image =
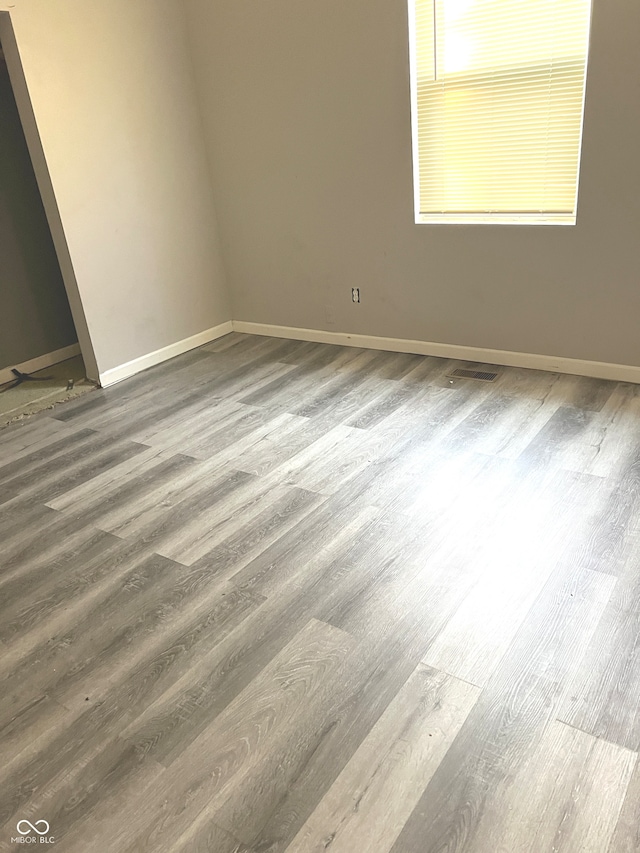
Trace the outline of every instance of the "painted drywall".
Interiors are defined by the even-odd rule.
[[[231,319],[226,284],[217,238],[217,223],[200,114],[196,98],[184,13],[180,3],[162,0],[13,0],[10,11],[12,33],[9,37],[6,16],[2,33],[10,72],[17,77],[20,61],[26,84],[22,108],[26,112],[27,91],[45,163],[38,180],[50,180],[51,198],[42,192],[48,214],[56,207],[60,228],[51,227],[59,254],[68,252],[68,265],[60,261],[68,288],[77,288],[78,304],[71,306],[82,313],[100,375],[155,351],[160,351]]]
[[[578,221],[577,226],[430,226],[413,224],[413,203],[406,0],[187,0],[191,40],[210,156],[225,263],[232,290],[234,320],[331,330],[636,365],[640,365],[640,156],[640,4],[635,0],[594,0]],[[351,286],[361,287],[361,305],[350,303]]]
[[[5,62],[0,58],[0,368],[11,367],[76,343],[77,338],[59,266],[26,143]]]

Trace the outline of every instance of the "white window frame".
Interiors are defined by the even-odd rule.
[[[417,48],[415,0],[407,0],[408,8],[411,117],[413,186],[414,196],[414,218],[416,224],[437,225],[521,225],[540,226],[559,225],[572,226],[577,224],[578,200],[579,195],[584,127],[587,75],[590,52],[590,39],[593,10],[593,0],[590,3],[583,88],[576,189],[573,213],[569,214],[539,213],[541,214],[525,213],[420,213],[420,186],[418,97]]]

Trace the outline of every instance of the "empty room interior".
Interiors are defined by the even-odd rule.
[[[0,851],[42,843],[68,853],[639,853],[640,841],[640,3],[630,0],[0,0]]]

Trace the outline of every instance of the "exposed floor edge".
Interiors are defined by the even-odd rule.
[[[57,350],[15,365],[0,369],[0,385],[7,383],[15,378],[12,369],[16,369],[23,373],[33,373],[74,357],[81,354],[79,343],[76,343]]]
[[[146,369],[162,362],[208,343],[233,331],[232,321],[227,321],[214,327],[145,355],[104,372],[100,374],[100,386],[107,387],[132,376]]]
[[[18,421],[24,421],[41,412],[46,411],[95,389],[95,383],[85,377],[85,367],[81,354],[30,374],[32,380],[3,388],[0,394],[0,430]]]
[[[483,363],[525,368],[640,384],[640,366],[625,365],[569,358],[431,342],[282,326],[234,320],[232,324],[234,331],[243,333],[353,346],[371,349],[426,355]]]

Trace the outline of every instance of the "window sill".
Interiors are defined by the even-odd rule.
[[[421,213],[416,216],[416,224],[450,224],[503,225],[576,225],[576,214],[487,214]]]

